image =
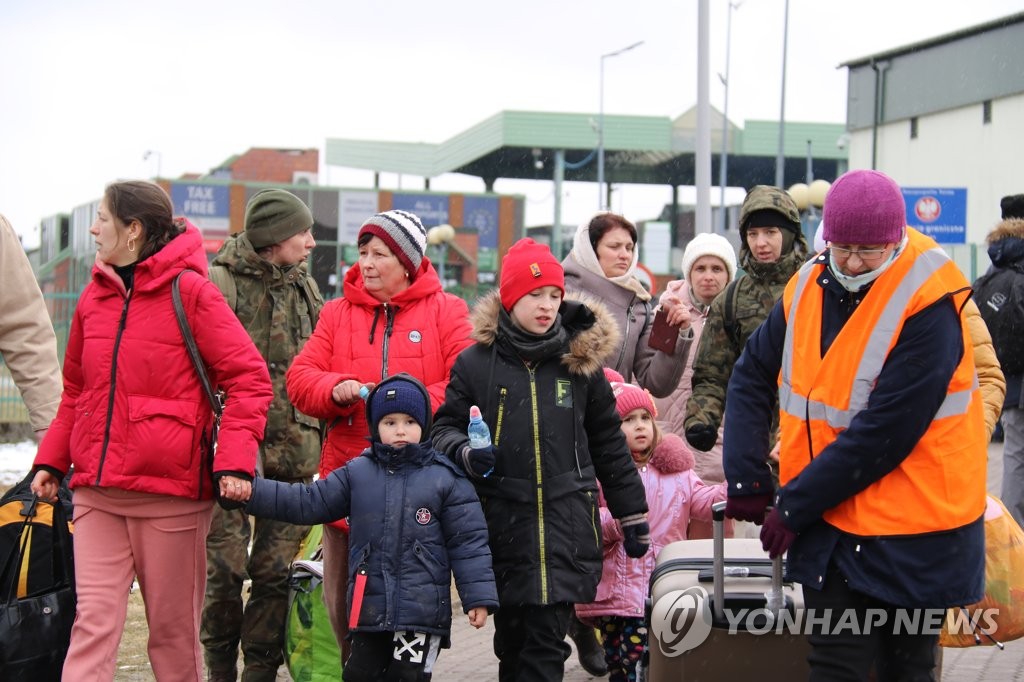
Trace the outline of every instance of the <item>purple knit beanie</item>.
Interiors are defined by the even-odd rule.
[[[823,214],[824,232],[823,237],[828,242],[843,244],[884,244],[898,242],[903,238],[906,222],[906,213],[904,199],[899,187],[891,178],[880,172],[872,170],[853,170],[842,175],[832,184],[826,196]]]

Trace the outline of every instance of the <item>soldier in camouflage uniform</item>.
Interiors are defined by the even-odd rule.
[[[741,244],[739,254],[744,274],[733,281],[714,300],[709,311],[694,361],[691,396],[688,400],[684,425],[687,442],[697,450],[708,451],[714,446],[723,416],[727,386],[734,366],[749,337],[762,322],[782,295],[786,284],[808,257],[807,245],[801,229],[799,211],[788,193],[775,187],[760,185],[750,190],[742,204],[740,216]],[[777,432],[778,418],[776,413],[775,426]]]
[[[304,262],[315,245],[311,232],[313,218],[308,208],[293,194],[279,189],[266,189],[253,196],[246,207],[245,232],[229,237],[213,261],[209,276],[218,285],[267,363],[275,393],[260,451],[263,477],[276,480],[310,482],[318,466],[321,443],[320,422],[298,411],[290,404],[285,387],[285,372],[311,334],[324,301]],[[261,518],[252,522],[243,511],[215,509],[207,544],[207,584],[201,635],[210,680],[236,680],[239,643],[244,657],[243,682],[273,681],[283,660],[283,639],[287,610],[289,566],[309,528]],[[242,585],[246,577],[251,579],[251,594],[243,612]],[[251,554],[247,551],[252,534]]]

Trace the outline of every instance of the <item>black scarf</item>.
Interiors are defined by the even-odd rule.
[[[133,285],[134,271],[138,261],[122,266],[113,266],[113,268],[118,275],[123,281],[126,291],[131,291]]]
[[[550,329],[543,334],[539,335],[528,332],[517,326],[507,312],[502,308],[499,313],[498,326],[498,339],[507,342],[523,360],[532,363],[540,361],[556,354],[560,354],[568,343],[568,333],[562,325],[562,315],[558,314],[554,323]]]

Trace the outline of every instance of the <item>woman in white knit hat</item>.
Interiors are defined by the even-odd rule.
[[[659,417],[659,422],[664,430],[684,437],[684,424],[687,401],[691,393],[692,365],[704,323],[712,301],[735,276],[737,267],[735,250],[728,240],[717,234],[699,233],[685,248],[681,263],[684,279],[669,281],[658,303],[668,314],[668,321],[674,324],[684,310],[689,312],[694,339],[687,356],[684,371],[677,387],[668,397],[655,399]],[[714,447],[708,452],[694,451],[696,473],[710,485],[724,481],[722,466],[722,436],[719,428],[719,437]],[[689,537],[711,537],[711,526],[692,520]]]

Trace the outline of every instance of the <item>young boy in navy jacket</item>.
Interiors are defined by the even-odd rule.
[[[470,624],[480,629],[498,603],[484,517],[476,493],[465,475],[425,439],[431,424],[430,400],[424,385],[409,375],[400,373],[381,382],[367,395],[366,410],[372,444],[359,457],[312,484],[289,484],[257,478],[247,505],[247,512],[309,526],[348,517],[350,526],[348,593],[349,623],[352,652],[344,666],[345,682],[380,680],[429,680],[439,649],[450,646],[451,607],[450,590],[452,572]]]

